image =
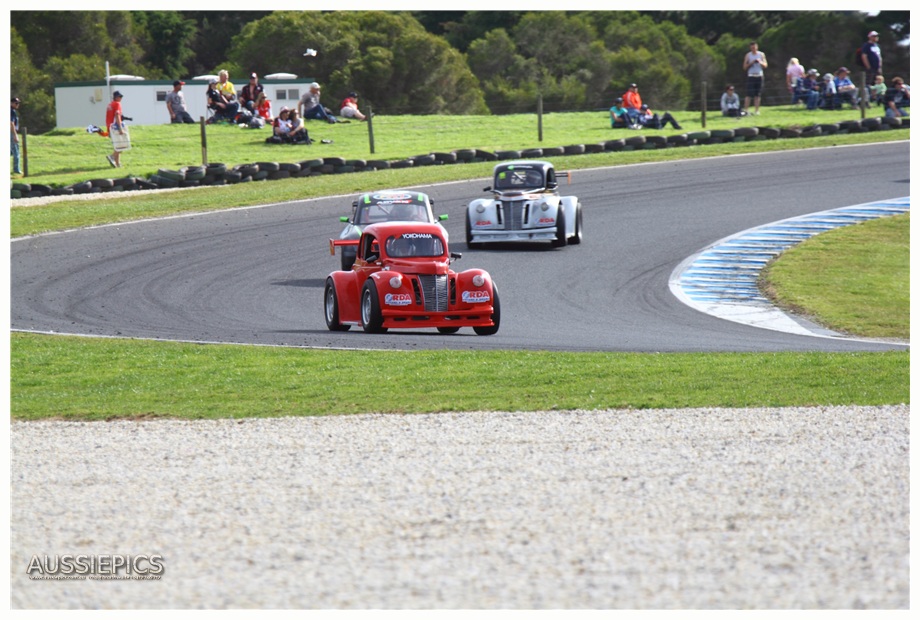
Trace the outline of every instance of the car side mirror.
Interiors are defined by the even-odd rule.
[[[547,183],[547,188],[551,190],[554,190],[558,188],[558,183],[554,181],[552,182]]]
[[[438,221],[444,221],[448,219],[448,214],[442,214],[438,216]]]
[[[352,204],[353,207],[356,208],[358,207],[358,200],[355,200]]]
[[[453,262],[453,260],[458,260],[462,258],[462,253],[456,252],[451,252],[450,254],[450,258]]]
[[[486,186],[483,190],[484,192],[491,191],[492,189],[492,187],[490,186]]]
[[[339,221],[345,223],[349,222],[349,218],[346,216],[341,216],[339,219]]]

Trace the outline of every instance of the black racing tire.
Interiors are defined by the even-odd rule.
[[[582,207],[581,203],[579,201],[576,205],[575,228],[574,235],[568,239],[568,245],[578,245],[581,243],[583,234]]]
[[[442,334],[453,334],[458,332],[460,328],[458,327],[437,327],[438,332]]]
[[[566,227],[565,215],[560,205],[556,222],[556,238],[551,242],[553,247],[560,248],[558,247],[563,247],[567,244]]]
[[[347,254],[343,251],[341,255],[340,265],[342,271],[351,271],[354,264],[356,260],[356,254],[347,253]]]
[[[375,283],[372,279],[368,279],[365,284],[362,290],[360,311],[361,309],[361,322],[363,330],[368,333],[383,333],[388,330],[382,326],[383,320],[379,299]]]
[[[493,335],[499,331],[501,319],[501,308],[499,296],[497,288],[493,282],[493,311],[491,318],[493,322],[492,326],[473,327],[474,331],[477,335],[485,336]]]
[[[344,325],[340,323],[339,316],[339,308],[337,296],[333,279],[330,277],[326,279],[324,298],[324,314],[327,327],[330,331],[348,331],[351,325]]]

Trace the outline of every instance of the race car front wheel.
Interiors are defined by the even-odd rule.
[[[339,309],[337,296],[332,278],[327,278],[325,287],[324,302],[324,311],[325,319],[328,329],[332,331],[348,331],[351,325],[344,325],[339,322]]]
[[[564,247],[567,242],[567,234],[565,216],[563,209],[560,205],[557,216],[556,223],[556,239],[552,241],[552,247]]]
[[[474,332],[478,335],[484,336],[489,335],[493,335],[498,332],[501,318],[501,310],[499,296],[497,289],[493,283],[493,311],[491,317],[493,324],[492,326],[474,327]]]
[[[361,302],[361,321],[364,331],[370,333],[382,333],[388,330],[382,326],[383,320],[379,299],[374,281],[370,279],[365,284],[362,291]]]

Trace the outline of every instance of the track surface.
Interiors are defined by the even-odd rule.
[[[481,267],[491,272],[502,294],[502,329],[493,337],[479,337],[467,328],[452,336],[424,330],[371,335],[354,328],[346,333],[330,333],[323,322],[322,301],[324,279],[339,263],[328,252],[328,240],[340,231],[339,216],[350,214],[352,195],[82,230],[15,241],[11,244],[11,324],[13,329],[128,337],[319,347],[395,349],[531,349],[588,351],[847,351],[901,348],[893,345],[786,334],[737,324],[705,315],[682,304],[669,290],[668,279],[679,262],[717,240],[752,227],[797,215],[910,194],[908,142],[850,147],[839,147],[577,171],[563,193],[578,196],[584,206],[584,243],[555,250],[545,245],[513,245],[470,251],[463,244],[465,207],[490,182],[483,179],[424,188],[435,201],[435,213],[448,213],[452,248],[465,254],[454,269]],[[375,177],[367,173],[368,191]]]

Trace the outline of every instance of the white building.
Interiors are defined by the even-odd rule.
[[[109,81],[77,82],[55,84],[56,128],[83,127],[93,124],[100,127],[104,125],[106,108],[116,90],[124,96],[122,102],[124,114],[132,119],[131,124],[138,125],[168,124],[170,120],[165,101],[166,94],[173,89],[173,81],[149,80],[135,76],[118,75],[110,77]],[[294,108],[313,78],[299,78],[294,74],[279,73],[267,75],[259,80],[271,102],[273,115],[283,106]],[[208,117],[206,94],[209,80],[213,76],[205,75],[183,80],[187,83],[182,88],[190,115],[197,121],[201,117]],[[238,94],[249,79],[231,79]],[[330,106],[331,101],[323,104]]]

